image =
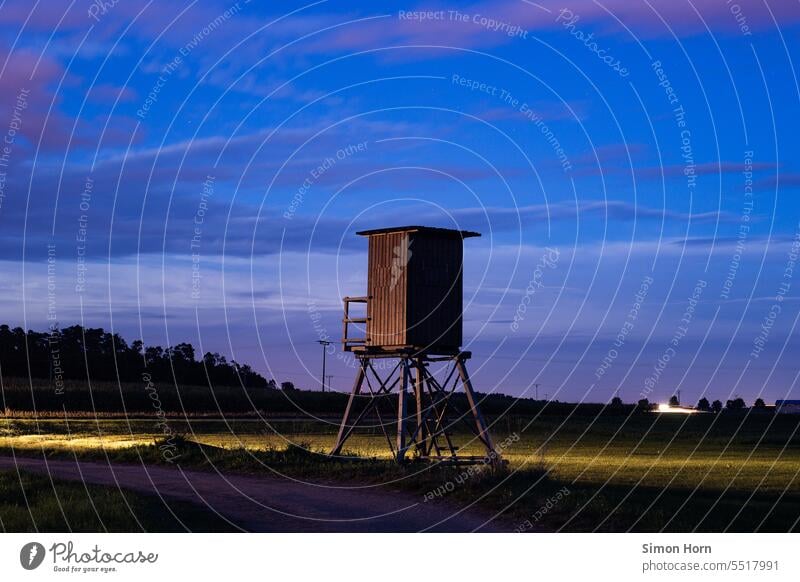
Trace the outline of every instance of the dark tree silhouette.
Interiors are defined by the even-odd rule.
[[[639,409],[644,410],[648,410],[651,408],[649,400],[647,398],[643,398],[638,401],[637,406]]]
[[[722,402],[719,400],[715,400],[712,404],[712,410],[717,413],[721,411],[722,409]]]
[[[678,397],[674,394],[669,400],[669,405],[675,407],[680,406],[680,403]]]
[[[53,378],[55,372],[64,380],[118,381],[123,382],[140,381],[145,372],[155,381],[188,385],[241,386],[248,388],[266,388],[274,385],[248,366],[228,361],[218,354],[206,354],[198,361],[193,345],[183,342],[173,347],[146,346],[138,339],[129,345],[120,335],[108,333],[101,328],[85,328],[77,325],[61,329],[55,327],[44,333],[0,325],[0,369],[3,377]]]
[[[611,406],[616,407],[621,407],[623,404],[622,399],[618,396],[616,396],[612,398],[611,402]]]
[[[757,398],[754,403],[754,407],[757,408],[765,408],[765,403],[763,399],[761,398]]]
[[[745,409],[746,405],[743,399],[738,397],[733,400],[728,400],[726,403],[726,408],[730,410],[740,410]]]
[[[707,398],[703,397],[698,401],[697,408],[698,410],[705,411],[709,411],[710,409],[710,404]]]

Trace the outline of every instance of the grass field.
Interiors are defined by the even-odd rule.
[[[57,481],[41,475],[18,474],[12,471],[0,471],[0,531],[7,532],[138,532],[233,531],[227,523],[215,515],[192,504],[171,501],[168,506],[159,499],[105,487],[86,486],[80,483]]]
[[[493,426],[495,440],[500,442],[513,435],[520,436],[502,452],[512,469],[531,467],[546,468],[557,479],[598,484],[636,484],[658,487],[666,485],[747,491],[780,492],[800,488],[800,431],[797,418],[791,416],[691,415],[638,414],[633,416],[575,417],[568,419],[545,416],[534,420],[521,418],[503,419]],[[79,451],[97,449],[115,450],[151,444],[165,433],[151,420],[56,420],[0,419],[0,448]],[[189,420],[167,419],[170,430],[195,442],[221,448],[260,451],[302,443],[314,451],[326,451],[332,446],[336,428],[334,421],[270,420]],[[367,458],[388,458],[389,453],[384,435],[377,428],[370,434],[357,434],[348,441],[348,453]],[[465,454],[481,454],[481,450],[468,435],[457,433],[455,439]]]
[[[493,423],[495,441],[511,443],[502,452],[509,465],[507,474],[473,476],[444,495],[463,500],[481,498],[482,505],[504,511],[525,528],[537,528],[574,530],[713,531],[796,531],[800,514],[800,418],[767,414],[676,415],[639,413],[630,415],[507,417]],[[289,473],[311,479],[368,481],[416,491],[423,496],[459,474],[416,464],[400,469],[389,463],[385,438],[379,430],[354,436],[348,443],[348,453],[363,459],[357,462],[331,462],[321,453],[331,447],[336,428],[334,419],[313,421],[275,418],[267,422],[255,419],[166,419],[171,431],[207,448],[194,448],[178,462],[194,467],[213,464],[232,471]],[[0,418],[0,446],[22,456],[39,454],[96,456],[107,453],[118,460],[164,462],[153,443],[165,435],[154,419],[46,420]],[[465,433],[455,435],[467,454],[481,453]],[[540,511],[561,491],[569,491],[546,510]],[[297,444],[312,452],[298,454]]]

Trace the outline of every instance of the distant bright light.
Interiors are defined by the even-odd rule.
[[[697,410],[689,408],[677,407],[673,407],[668,404],[660,403],[657,408],[658,412],[664,413],[687,414],[693,414],[698,412]]]

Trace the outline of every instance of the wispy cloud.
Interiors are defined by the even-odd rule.
[[[543,223],[549,221],[570,221],[592,219],[627,222],[639,220],[672,222],[684,224],[688,222],[736,222],[738,217],[723,211],[714,211],[694,213],[679,212],[662,208],[655,208],[632,204],[626,201],[581,201],[576,204],[560,203],[554,204],[525,206],[516,209],[501,207],[454,209],[451,214],[461,228],[479,228],[488,224],[494,229],[517,228],[520,224],[533,223]]]

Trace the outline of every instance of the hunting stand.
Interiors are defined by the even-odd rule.
[[[412,449],[417,458],[460,464],[490,463],[494,465],[501,461],[479,407],[466,365],[472,354],[461,350],[463,299],[463,239],[481,235],[472,232],[426,227],[411,226],[358,232],[369,240],[368,296],[344,298],[343,350],[353,353],[358,365],[356,377],[331,455],[340,455],[349,437],[373,412],[396,462],[403,462]],[[485,456],[461,456],[453,439],[453,429],[460,424],[465,424],[485,450]],[[384,423],[380,405],[395,401],[392,412],[394,419]],[[350,337],[350,327],[355,323],[367,332],[363,337]],[[390,363],[395,363],[383,377],[376,368],[375,362]],[[353,303],[367,309],[364,317],[357,317],[350,311]],[[467,399],[454,398],[460,386]],[[396,428],[393,436],[386,427]]]

